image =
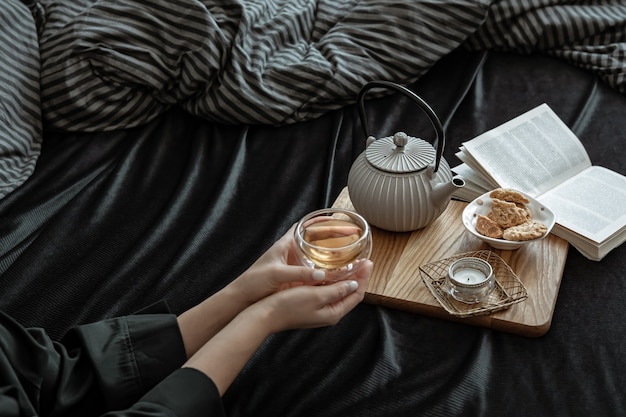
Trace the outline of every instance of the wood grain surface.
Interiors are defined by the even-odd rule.
[[[411,232],[390,232],[373,227],[373,248],[371,257],[375,267],[366,292],[365,302],[484,327],[531,337],[542,336],[550,328],[568,249],[568,242],[550,234],[545,239],[527,244],[521,248],[513,251],[494,249],[468,233],[462,224],[461,216],[466,203],[452,200],[442,215],[426,228]],[[503,310],[486,315],[461,318],[449,314],[439,303],[422,280],[419,266],[462,253],[487,249],[499,255],[514,271],[527,289],[528,298]],[[353,209],[346,187],[332,206]]]

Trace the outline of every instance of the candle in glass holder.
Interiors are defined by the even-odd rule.
[[[451,296],[458,301],[471,304],[483,302],[487,299],[494,289],[495,279],[491,265],[486,261],[479,258],[470,257],[458,259],[450,265],[446,279],[446,289]]]

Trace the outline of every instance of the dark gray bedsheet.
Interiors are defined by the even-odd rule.
[[[231,280],[304,213],[331,204],[345,184],[350,164],[365,147],[356,109],[351,106],[328,113],[316,120],[278,128],[261,126],[225,126],[201,120],[175,107],[144,127],[107,133],[73,134],[47,132],[36,171],[26,183],[0,202],[0,308],[26,325],[44,326],[57,338],[74,324],[132,312],[164,297],[175,312],[182,311]],[[625,414],[626,342],[626,246],[621,246],[600,262],[588,261],[573,249],[569,252],[551,329],[541,338],[526,338],[362,303],[336,327],[286,332],[271,337],[257,352],[223,399],[230,416],[355,416],[621,416]],[[626,98],[591,74],[549,57],[456,51],[441,61],[411,88],[431,104],[445,124],[448,143],[444,155],[452,163],[459,143],[546,101],[584,142],[593,162],[625,174]],[[401,129],[419,136],[431,130],[414,107],[393,96],[368,102],[367,110],[374,135],[383,135]]]

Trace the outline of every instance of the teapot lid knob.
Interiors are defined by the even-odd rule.
[[[394,139],[394,144],[399,147],[403,147],[407,144],[409,139],[407,134],[404,132],[398,132],[394,134],[393,141]]]

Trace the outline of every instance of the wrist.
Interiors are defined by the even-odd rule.
[[[249,283],[247,279],[245,279],[246,271],[244,273],[224,287],[220,292],[224,293],[231,301],[231,302],[237,306],[238,312],[242,311],[256,302],[257,300],[252,297],[249,293]]]
[[[178,317],[178,321],[180,330],[188,357],[192,355],[204,344],[221,330],[247,306],[241,299],[236,289],[229,286],[227,286],[220,291],[214,294],[202,302],[183,313]]]
[[[233,307],[234,311],[238,314],[254,303],[255,300],[250,300],[247,294],[248,292],[246,287],[245,289],[245,281],[242,281],[241,278],[238,278],[226,285],[219,293],[223,297],[229,300],[229,304]]]
[[[226,390],[249,359],[271,332],[266,323],[262,310],[250,307],[239,314],[212,338],[208,341],[185,363],[184,367],[194,368],[204,373],[212,379],[222,396]]]
[[[242,311],[236,318],[236,320],[240,320],[253,328],[264,338],[278,332],[277,321],[273,312],[274,310],[270,303],[261,301],[251,305]]]

